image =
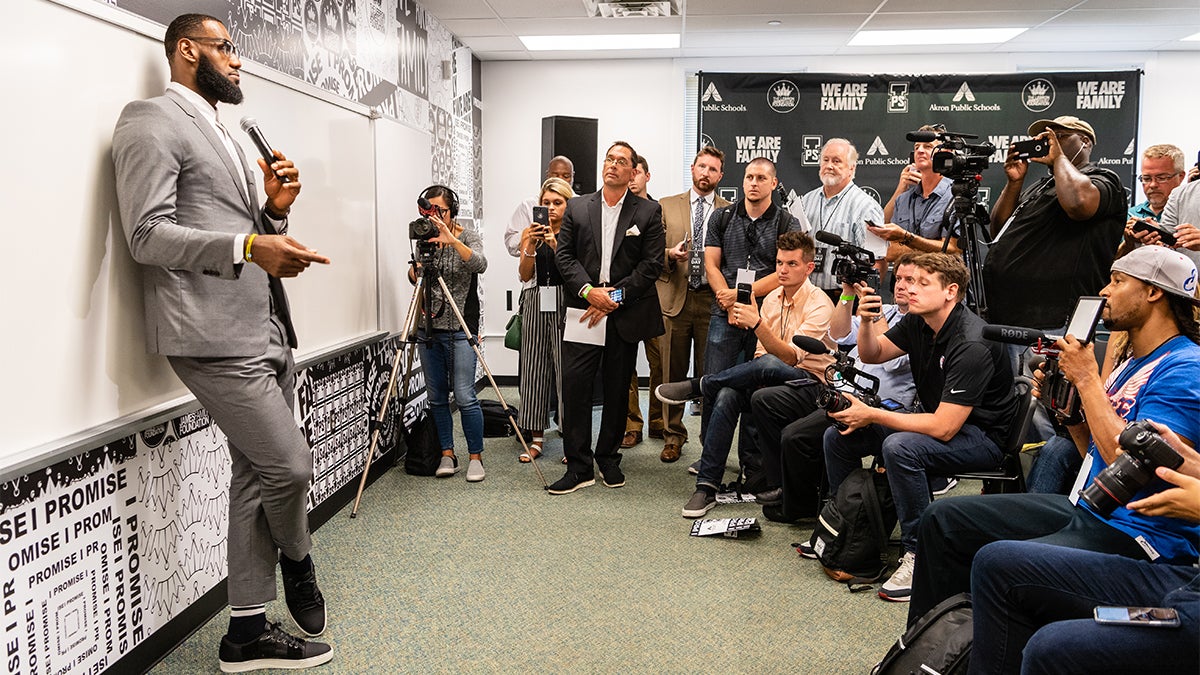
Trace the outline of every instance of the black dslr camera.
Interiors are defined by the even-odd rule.
[[[1108,519],[1118,506],[1123,506],[1155,478],[1155,469],[1160,466],[1175,470],[1185,461],[1153,428],[1148,421],[1139,420],[1129,423],[1119,436],[1119,443],[1124,452],[1117,457],[1113,463],[1097,474],[1091,485],[1080,491],[1080,498],[1102,516]]]
[[[851,404],[839,387],[849,388],[867,405],[873,407],[881,407],[881,400],[878,395],[880,382],[878,378],[857,368],[855,359],[846,353],[839,350],[833,350],[835,362],[827,367],[825,373],[827,385],[822,387],[816,403],[828,413],[835,413],[847,409]],[[800,335],[791,338],[794,344],[804,350],[816,354],[826,354],[830,352],[820,340]],[[833,425],[842,430],[847,428],[845,424],[835,420]]]
[[[440,233],[437,226],[428,217],[438,214],[438,209],[430,204],[428,200],[422,197],[417,199],[419,217],[410,222],[408,226],[410,240],[416,242],[417,248],[417,260],[423,264],[431,263],[437,251],[437,244],[432,241]]]
[[[959,133],[946,131],[938,134],[941,143],[931,159],[933,170],[952,179],[959,179],[969,176],[973,177],[989,167],[990,157],[995,151],[995,146],[989,142],[974,144],[967,143],[965,139],[978,139],[977,135]]]
[[[824,231],[818,231],[815,235],[816,240],[829,245],[833,247],[834,258],[831,265],[831,274],[835,275],[839,283],[855,284],[861,282],[873,287],[878,287],[878,273],[875,267],[875,254],[868,250],[845,241],[837,235]]]

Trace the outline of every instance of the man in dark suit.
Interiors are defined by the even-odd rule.
[[[563,371],[570,374],[563,382],[563,418],[564,450],[568,465],[566,475],[547,489],[552,494],[566,494],[594,484],[591,432],[591,391],[597,370],[603,368],[603,411],[593,459],[607,487],[623,487],[619,447],[625,427],[628,385],[634,369],[638,342],[660,336],[664,331],[655,282],[661,271],[665,241],[659,205],[630,193],[628,186],[639,157],[629,144],[618,140],[608,150],[604,159],[603,186],[599,192],[570,200],[563,218],[556,257],[563,279],[568,306],[585,311],[577,321],[593,327],[605,320],[604,346],[564,340],[562,347]]]
[[[267,203],[260,208],[255,178],[241,151],[217,116],[216,103],[241,103],[240,62],[226,27],[210,15],[188,14],[175,18],[163,38],[172,78],[164,96],[127,104],[114,130],[113,153],[121,218],[132,257],[143,266],[147,350],[167,357],[176,374],[202,404],[226,436],[231,463],[227,552],[230,623],[219,649],[221,670],[232,673],[269,667],[304,668],[331,660],[330,645],[298,639],[266,620],[265,604],[276,597],[275,563],[282,567],[286,604],[296,625],[308,636],[321,635],[326,624],[325,604],[316,582],[307,515],[307,494],[313,471],[311,451],[292,414],[296,339],[280,277],[295,277],[312,263],[330,262],[286,235],[290,208],[300,190],[299,172],[279,151],[271,165],[259,160]]]

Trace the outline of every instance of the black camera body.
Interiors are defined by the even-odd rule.
[[[871,251],[846,243],[844,243],[835,250],[835,256],[831,264],[831,273],[836,276],[839,283],[846,283],[852,285],[862,282],[872,287],[877,287],[878,273],[875,267],[875,256]]]
[[[881,401],[878,395],[879,379],[857,368],[855,359],[844,352],[837,350],[834,355],[835,363],[827,367],[825,373],[828,384],[820,392],[817,399],[817,404],[828,413],[835,413],[847,409],[851,404],[845,394],[836,388],[839,384],[850,387],[865,405],[873,407],[881,407]],[[845,424],[835,420],[833,425],[842,430],[847,428]]]
[[[937,137],[941,142],[931,159],[933,171],[953,179],[972,178],[989,167],[991,155],[995,152],[995,146],[989,142],[976,144],[968,143],[966,139],[978,139],[977,135],[945,131],[938,133]]]
[[[1095,477],[1091,485],[1080,491],[1080,498],[1104,518],[1110,517],[1117,507],[1126,505],[1135,495],[1155,478],[1155,469],[1160,466],[1175,470],[1185,461],[1153,428],[1147,420],[1137,420],[1129,423],[1119,436],[1119,443],[1124,452]]]
[[[427,241],[438,236],[438,228],[426,217],[422,216],[410,222],[408,226],[409,232],[409,238],[414,241]]]

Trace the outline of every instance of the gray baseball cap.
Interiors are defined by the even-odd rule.
[[[1140,247],[1113,262],[1111,271],[1120,272],[1157,287],[1168,293],[1190,300],[1194,304],[1200,307],[1200,302],[1195,295],[1197,287],[1197,268],[1189,258],[1179,252],[1162,246],[1152,245]]]

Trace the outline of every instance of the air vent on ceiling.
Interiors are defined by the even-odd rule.
[[[611,18],[679,16],[679,0],[652,1],[640,0],[582,0],[589,17]]]

